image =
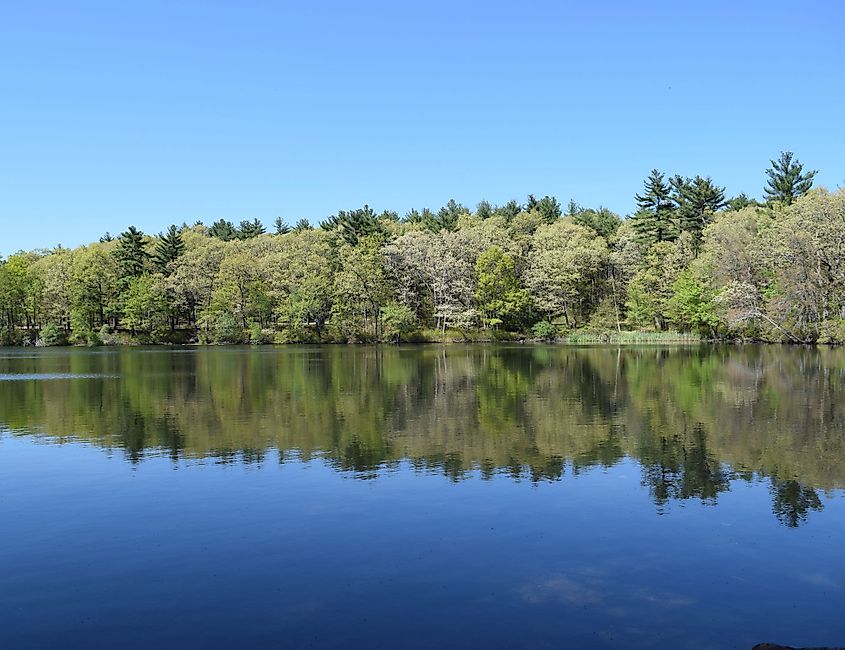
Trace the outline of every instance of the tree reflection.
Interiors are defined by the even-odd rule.
[[[806,522],[810,510],[821,511],[824,507],[815,489],[805,486],[794,480],[782,480],[772,477],[771,484],[771,490],[773,497],[773,511],[778,520],[787,527],[794,528]]]
[[[817,491],[845,487],[845,350],[764,347],[612,348],[456,346],[449,347],[381,348],[338,347],[234,348],[190,350],[48,351],[38,354],[0,356],[0,374],[55,373],[87,375],[88,379],[53,381],[6,381],[0,391],[0,427],[16,433],[40,433],[57,442],[79,438],[108,449],[120,449],[132,463],[151,455],[181,458],[213,458],[226,463],[261,463],[269,449],[307,461],[315,456],[360,478],[372,478],[391,465],[405,460],[418,472],[438,472],[454,481],[501,476],[533,482],[553,481],[632,458],[642,466],[642,481],[658,508],[677,500],[696,499],[711,504],[736,481],[771,480],[775,517],[790,528],[806,522],[810,511],[822,509]]]

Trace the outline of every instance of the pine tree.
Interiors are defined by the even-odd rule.
[[[339,211],[335,219],[340,229],[341,235],[347,243],[353,246],[357,245],[359,239],[374,234],[383,233],[382,226],[378,221],[372,208],[365,204],[362,208],[348,211]]]
[[[185,244],[179,231],[175,225],[171,225],[168,229],[166,233],[159,235],[159,241],[156,247],[155,260],[158,267],[163,273],[169,274],[170,264],[185,252]]]
[[[336,215],[331,215],[319,223],[320,228],[325,231],[331,231],[339,228],[340,224],[340,218]]]
[[[562,210],[560,205],[556,198],[547,195],[538,200],[533,197],[533,195],[529,195],[529,201],[530,207],[526,205],[526,211],[536,211],[543,219],[545,223],[551,223],[557,220],[562,215]]]
[[[490,218],[493,214],[493,210],[491,204],[486,200],[482,200],[477,204],[476,211],[476,216],[481,219],[486,219]]]
[[[293,229],[293,232],[299,233],[313,229],[310,223],[306,218],[302,218],[298,220]]]
[[[737,211],[747,207],[759,207],[761,204],[755,199],[748,197],[745,193],[741,193],[735,197],[734,197],[727,202],[727,208],[732,211]]]
[[[249,239],[265,233],[266,231],[260,220],[256,218],[252,221],[242,220],[237,230],[237,237],[240,239]]]
[[[445,206],[441,207],[436,215],[427,210],[423,211],[423,224],[429,230],[436,232],[443,230],[453,231],[457,228],[458,220],[461,215],[469,213],[468,211],[462,204],[458,203],[453,199],[450,199]]]
[[[665,182],[663,173],[654,168],[644,183],[644,193],[635,195],[638,209],[633,225],[641,241],[649,244],[657,242],[672,241],[678,237],[678,231],[675,212],[671,196],[670,186]]]
[[[144,233],[140,231],[133,225],[120,235],[118,239],[118,246],[115,255],[121,266],[121,275],[124,279],[139,277],[145,272],[150,256],[145,248]]]
[[[237,237],[238,233],[232,222],[221,218],[212,224],[208,231],[209,235],[225,241],[231,241]]]
[[[500,206],[495,209],[495,215],[504,217],[507,222],[511,221],[522,212],[522,206],[515,200],[509,200],[504,206]]]
[[[782,152],[777,160],[771,160],[771,167],[765,171],[768,178],[764,192],[767,200],[771,203],[781,203],[789,206],[795,199],[806,194],[812,188],[814,176],[818,174],[816,170],[804,172],[802,164],[795,158],[793,153],[789,151]]]
[[[403,219],[403,223],[412,224],[418,224],[422,222],[422,216],[420,212],[416,209],[412,209],[408,211]]]
[[[726,206],[724,188],[716,186],[710,177],[704,178],[698,175],[691,179],[676,175],[670,180],[671,196],[680,230],[692,233],[695,243],[700,242],[702,232],[707,225],[712,222],[714,214]]]
[[[283,235],[289,233],[291,229],[283,219],[279,216],[274,220],[275,232],[276,235]]]

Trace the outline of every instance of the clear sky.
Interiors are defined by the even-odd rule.
[[[497,204],[532,193],[628,213],[648,171],[655,166],[670,173],[710,175],[729,192],[760,196],[769,159],[788,148],[818,173],[818,183],[834,189],[845,182],[845,2],[834,0],[739,2],[539,2],[451,1],[317,2],[93,0],[20,2],[0,4],[0,253],[58,244],[78,245],[133,224],[152,234],[181,221],[261,218],[268,227],[276,217],[317,221],[334,212],[368,203],[377,210],[438,207],[452,197],[472,207],[483,197]]]

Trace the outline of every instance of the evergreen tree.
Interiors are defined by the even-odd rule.
[[[493,214],[493,209],[490,203],[486,200],[482,200],[477,204],[476,211],[476,216],[481,219],[485,219],[490,218]]]
[[[114,240],[111,234],[107,231],[104,235],[99,238],[99,241],[102,243],[110,242]]]
[[[160,239],[156,247],[155,258],[156,264],[163,273],[168,274],[170,263],[174,261],[185,252],[185,245],[180,232],[175,225],[171,225],[166,233],[159,235]]]
[[[209,235],[225,241],[230,241],[237,238],[238,233],[232,222],[221,218],[212,224],[208,231]]]
[[[418,224],[422,222],[422,216],[419,211],[415,209],[411,209],[405,216],[403,219],[403,222],[409,224]]]
[[[133,225],[120,235],[118,239],[118,246],[115,255],[121,267],[121,278],[126,279],[140,276],[145,272],[150,256],[146,250],[144,234]]]
[[[674,205],[678,225],[681,231],[687,231],[692,234],[696,243],[700,242],[702,230],[711,222],[715,213],[725,207],[726,203],[724,189],[715,185],[710,177],[704,178],[698,175],[691,179],[676,175],[670,180],[671,190],[671,198]]]
[[[665,182],[663,173],[654,168],[644,183],[644,193],[635,195],[638,209],[633,225],[640,239],[649,244],[657,242],[672,241],[677,238],[678,234],[675,211],[673,205],[670,186]]]
[[[366,237],[370,235],[383,233],[383,230],[372,208],[366,204],[361,208],[348,211],[340,211],[337,215],[336,220],[341,232],[343,239],[350,245],[355,246],[361,238]]]
[[[457,228],[458,220],[461,215],[469,212],[462,204],[458,203],[453,199],[450,199],[445,206],[441,207],[437,214],[433,215],[429,210],[427,216],[424,211],[423,218],[423,222],[429,230],[436,232],[443,230],[453,231]]]
[[[560,205],[556,198],[547,195],[538,200],[532,195],[529,195],[529,201],[526,207],[526,211],[536,211],[543,219],[545,223],[551,223],[558,219],[562,214],[562,210]]]
[[[522,212],[522,206],[515,200],[509,200],[504,206],[500,206],[495,209],[495,215],[504,217],[507,222],[511,221]]]
[[[320,228],[325,231],[331,231],[339,228],[340,224],[340,218],[336,215],[330,215],[319,223]]]
[[[768,178],[764,192],[768,203],[781,203],[789,205],[797,198],[806,194],[812,188],[814,176],[818,174],[816,170],[804,172],[801,164],[791,151],[782,152],[777,160],[771,160],[771,167],[765,171]]]
[[[288,233],[291,229],[281,217],[276,217],[274,224],[275,228],[275,235],[283,235]]]
[[[252,221],[242,220],[237,231],[237,237],[240,239],[249,239],[265,233],[266,231],[260,220],[256,218]]]
[[[298,233],[313,229],[310,223],[306,218],[302,218],[298,220],[292,231]]]
[[[760,207],[761,204],[755,199],[748,197],[745,193],[741,193],[728,201],[726,207],[732,211],[737,211],[747,207]]]
[[[591,208],[581,210],[572,216],[573,222],[579,225],[585,226],[589,228],[606,239],[609,239],[618,229],[622,222],[621,218],[615,213],[604,207],[600,207],[596,210]]]

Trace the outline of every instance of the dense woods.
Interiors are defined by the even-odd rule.
[[[636,210],[625,219],[603,207],[587,208],[546,196],[495,206],[483,200],[472,210],[452,200],[440,209],[378,213],[368,206],[336,213],[314,226],[305,218],[292,225],[277,217],[270,233],[259,220],[184,224],[152,237],[131,226],[115,238],[108,234],[88,246],[15,253],[0,264],[0,344],[189,343],[352,342],[533,337],[543,339],[589,334],[607,338],[627,331],[680,332],[708,338],[738,338],[772,341],[839,343],[845,340],[845,191],[812,190],[814,171],[806,171],[790,152],[783,152],[767,171],[763,202],[742,195],[731,198],[710,177],[669,175],[654,169],[635,198]]]

